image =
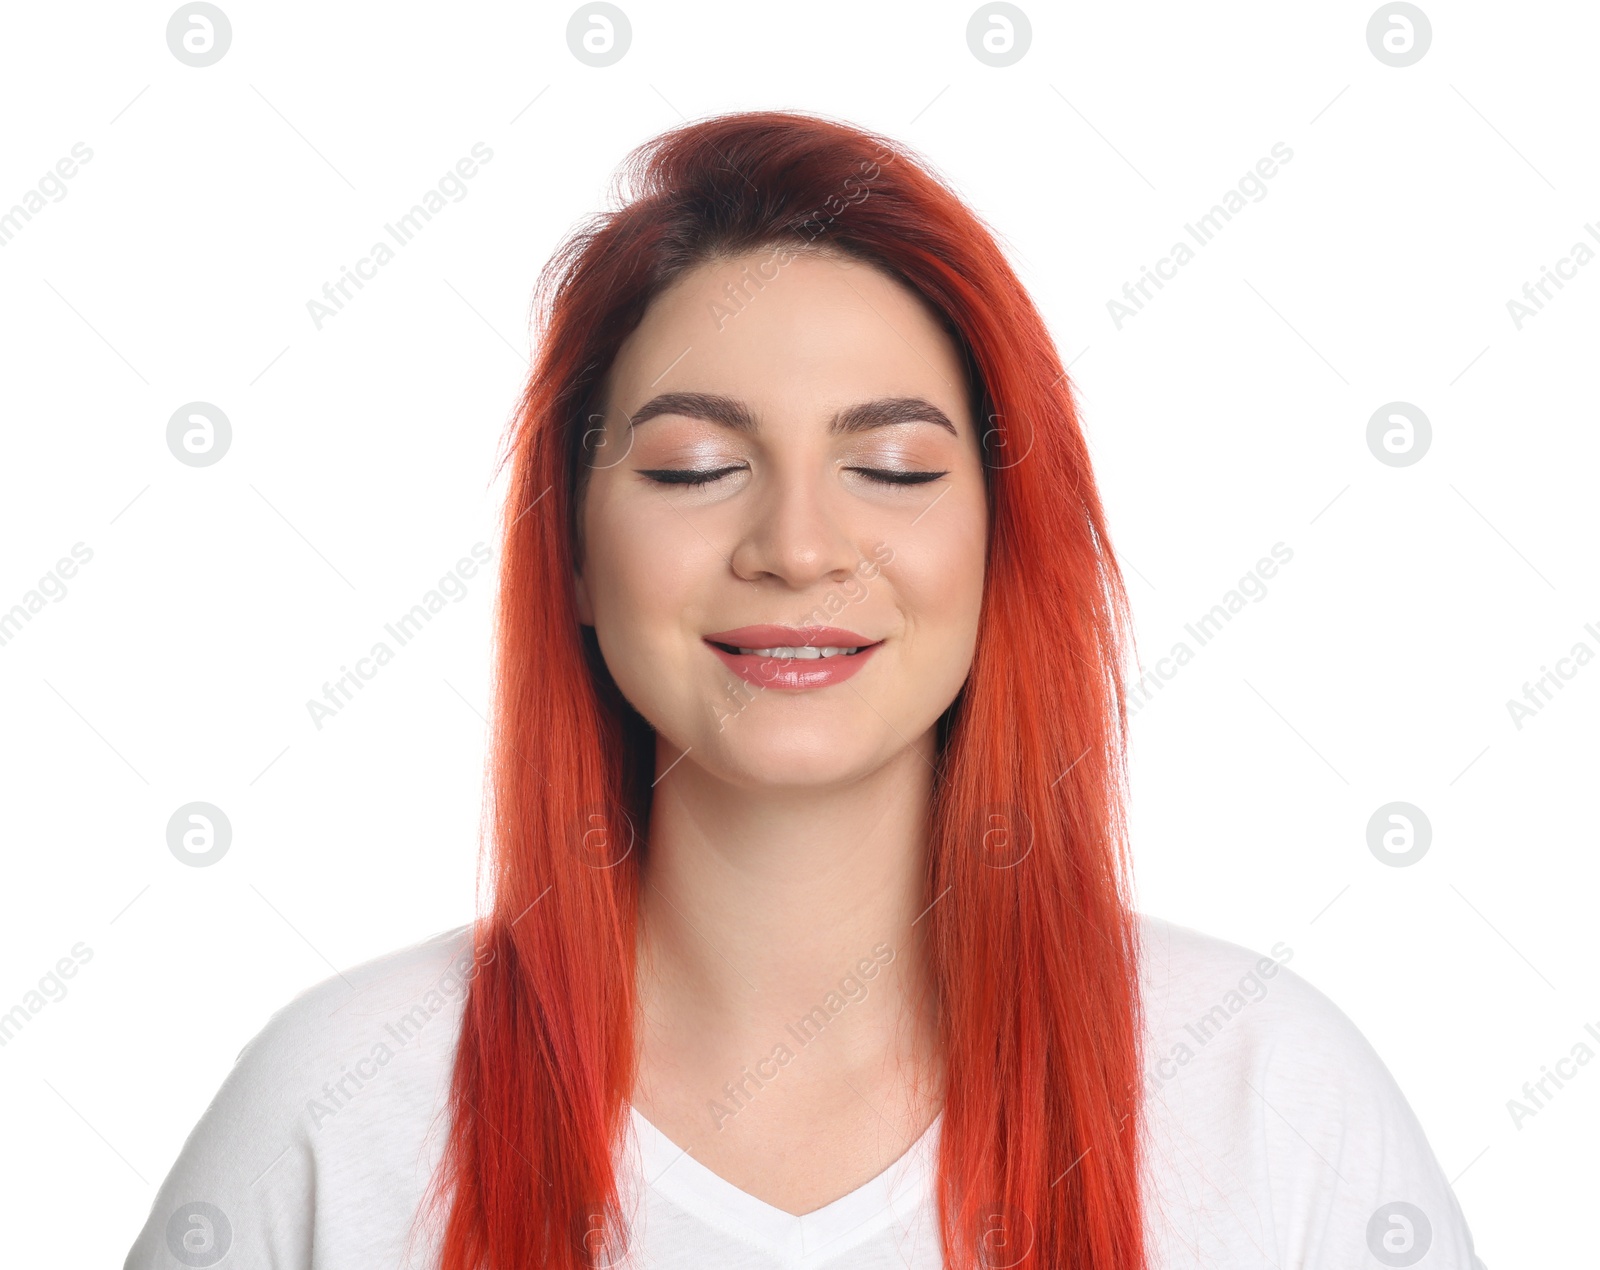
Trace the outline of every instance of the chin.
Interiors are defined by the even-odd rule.
[[[819,787],[849,783],[876,768],[882,757],[862,743],[864,736],[860,727],[819,727],[814,735],[806,728],[767,722],[735,732],[732,720],[721,734],[709,740],[705,751],[698,753],[703,767],[729,782],[747,788]],[[847,749],[840,744],[842,737],[855,741]]]

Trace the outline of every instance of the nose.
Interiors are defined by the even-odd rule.
[[[734,574],[748,582],[774,578],[799,591],[823,582],[843,581],[855,571],[862,557],[857,538],[839,501],[816,475],[782,474],[768,471],[766,488],[750,501],[750,510],[729,558]]]

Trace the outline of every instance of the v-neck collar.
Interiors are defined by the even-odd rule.
[[[942,1110],[913,1145],[884,1171],[846,1195],[804,1215],[794,1215],[761,1200],[729,1182],[675,1144],[630,1104],[634,1143],[643,1184],[716,1229],[736,1235],[793,1268],[818,1265],[839,1256],[897,1221],[905,1222],[932,1193]]]

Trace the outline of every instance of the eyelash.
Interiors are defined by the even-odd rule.
[[[677,469],[641,470],[641,474],[658,484],[698,486],[711,483],[732,472],[741,470],[737,467],[707,470]],[[947,475],[949,470],[917,472],[859,467],[846,469],[866,474],[877,483],[895,486],[909,486],[927,483]]]

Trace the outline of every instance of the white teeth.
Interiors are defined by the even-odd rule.
[[[820,647],[783,647],[764,649],[739,648],[740,654],[777,658],[815,659],[858,652],[858,648]]]

